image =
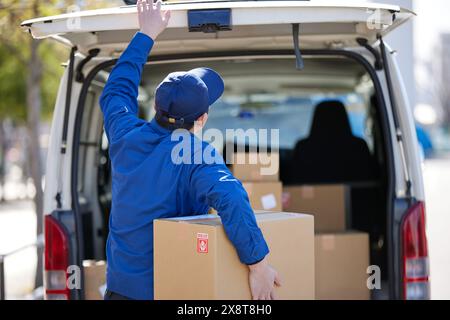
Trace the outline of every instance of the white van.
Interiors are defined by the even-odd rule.
[[[318,0],[304,1],[167,1],[163,6],[173,11],[168,28],[159,38],[144,69],[139,98],[141,118],[151,119],[153,115],[152,105],[154,88],[168,72],[202,66],[214,68],[223,76],[226,86],[224,95],[210,114],[209,128],[280,128],[280,173],[283,184],[322,183],[338,182],[348,184],[352,190],[351,228],[370,233],[370,263],[381,268],[382,289],[372,291],[372,299],[429,299],[428,251],[425,230],[425,209],[420,157],[414,122],[394,52],[383,40],[386,35],[413,16],[412,12],[393,5]],[[24,21],[21,26],[37,38],[51,38],[70,47],[71,55],[61,80],[54,112],[46,174],[45,203],[45,274],[47,299],[84,299],[84,290],[66,288],[67,267],[74,264],[81,266],[85,259],[105,260],[105,245],[111,201],[111,176],[108,155],[108,142],[104,133],[101,113],[98,100],[111,68],[138,28],[137,10],[134,5],[115,8],[78,12]],[[346,168],[335,177],[319,175],[325,167],[329,172],[338,158],[345,163],[358,163],[360,155],[342,140],[332,156],[324,161],[313,162],[309,170],[309,180],[297,180],[291,172],[297,142],[307,137],[311,127],[325,128],[327,123],[339,128],[340,124],[328,118],[324,123],[312,124],[315,105],[329,98],[342,101],[349,117],[352,133],[364,141],[373,164],[371,171],[355,177],[353,167]]]

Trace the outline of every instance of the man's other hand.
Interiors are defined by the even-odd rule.
[[[276,299],[274,291],[275,286],[281,286],[281,281],[278,274],[268,263],[266,256],[264,259],[256,264],[248,266],[250,270],[249,275],[249,282],[253,300],[274,300]]]
[[[138,0],[137,3],[138,16],[139,20],[140,32],[146,34],[155,41],[159,34],[167,27],[170,16],[170,10],[161,11],[161,0],[158,0],[155,5],[152,0]]]

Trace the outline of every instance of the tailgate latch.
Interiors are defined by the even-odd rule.
[[[214,33],[218,31],[225,31],[232,30],[231,21],[231,9],[203,9],[195,10],[188,10],[188,24],[189,32],[195,32]]]

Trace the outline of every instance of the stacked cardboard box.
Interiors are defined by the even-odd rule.
[[[367,277],[366,271],[369,264],[369,241],[367,233],[347,231],[350,224],[349,213],[350,209],[349,192],[348,187],[341,185],[312,185],[310,186],[285,186],[283,197],[283,209],[288,211],[310,213],[314,215],[315,223],[315,283],[316,299],[370,299],[370,294],[366,283]]]
[[[235,153],[233,159],[233,164],[231,170],[234,176],[241,181],[248,194],[252,208],[256,210],[282,211],[282,185],[279,179],[279,154],[274,152],[269,154],[251,153]]]
[[[248,267],[240,262],[235,249],[227,237],[222,226],[220,218],[213,215],[205,215],[185,218],[177,218],[156,220],[154,226],[154,289],[155,299],[233,299],[242,300],[251,299],[251,295],[248,280]],[[311,215],[277,212],[265,212],[256,215],[256,219],[271,250],[268,256],[269,263],[282,275],[283,285],[276,288],[276,296],[280,299],[314,299],[314,220]]]
[[[347,187],[343,185],[304,185],[302,186],[285,186],[283,189],[283,210],[291,212],[300,212],[313,214],[315,218],[315,232],[341,232],[347,230],[347,222],[349,219],[349,192]]]
[[[242,152],[237,152],[233,154],[231,170],[234,176],[242,181],[261,182],[266,182],[268,181],[275,182],[279,181],[279,153],[275,152],[267,153],[250,152],[246,153]]]
[[[315,234],[315,279],[316,299],[323,300],[366,300],[370,299],[370,293],[367,286],[367,275],[366,271],[369,264],[369,242],[368,233],[350,232]]]
[[[84,274],[84,278],[85,300],[103,300],[104,290],[105,292],[106,274],[106,265],[105,261],[85,260],[83,263]]]
[[[268,163],[257,156],[248,153],[235,156],[231,170],[234,176],[243,182],[253,208],[257,212],[256,219],[271,250],[268,260],[283,278],[283,286],[277,289],[277,298],[285,299],[370,299],[370,294],[366,283],[367,277],[366,271],[369,264],[369,241],[366,233],[348,231],[349,222],[349,189],[342,185],[286,186],[283,191],[279,177],[279,154],[271,154],[271,171],[264,170]],[[157,220],[154,225],[154,251],[155,299],[250,299],[247,267],[240,263],[235,250],[225,234],[219,217],[211,215],[193,217]],[[281,212],[281,207],[288,212],[307,213],[306,215]]]
[[[255,210],[263,210],[278,211],[282,211],[282,186],[281,182],[243,182],[243,185],[249,197],[251,206]]]

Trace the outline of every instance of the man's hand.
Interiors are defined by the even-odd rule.
[[[146,34],[155,41],[158,35],[167,27],[170,16],[170,10],[161,11],[161,0],[158,0],[154,5],[152,0],[138,0],[137,5],[138,15],[140,28],[140,32]]]
[[[273,268],[268,265],[267,258],[265,258],[258,263],[253,265],[249,265],[250,272],[249,273],[249,282],[253,300],[275,300],[274,288],[276,284],[276,286],[281,286],[281,282],[277,272]]]

